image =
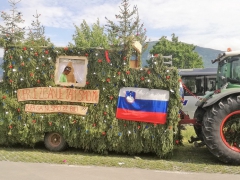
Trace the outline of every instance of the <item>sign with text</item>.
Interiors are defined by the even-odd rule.
[[[60,101],[77,102],[94,103],[98,103],[99,99],[99,90],[85,90],[72,88],[56,87],[37,87],[33,88],[17,89],[17,95],[18,101],[39,100],[37,101],[44,100],[55,100]]]
[[[88,108],[88,107],[73,105],[42,105],[26,104],[25,106],[25,110],[26,112],[41,113],[64,113],[71,114],[82,115],[86,115]]]

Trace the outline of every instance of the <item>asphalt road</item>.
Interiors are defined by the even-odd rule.
[[[162,180],[175,180],[173,179],[182,180],[217,180],[236,179],[240,179],[240,175],[228,174],[220,174],[198,173],[178,172],[164,171],[150,170],[130,168],[99,167],[93,166],[85,166],[63,165],[52,164],[40,163],[28,163],[16,162],[0,161],[0,180]]]

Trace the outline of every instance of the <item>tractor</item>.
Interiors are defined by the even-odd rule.
[[[207,92],[203,98],[196,103],[197,108],[194,114],[194,121],[195,119],[194,127],[197,137],[195,138],[191,138],[191,142],[202,141],[198,144],[206,145],[210,152],[215,156],[221,161],[225,163],[234,164],[240,164],[240,51],[233,51],[229,50],[226,52],[221,54],[214,60],[212,60],[212,63],[218,63],[216,89],[215,91]]]

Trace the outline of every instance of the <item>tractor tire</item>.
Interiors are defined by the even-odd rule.
[[[49,132],[45,134],[44,141],[45,146],[48,150],[56,152],[63,151],[65,148],[66,150],[67,144],[62,135],[56,132]]]
[[[202,124],[204,115],[206,111],[207,110],[202,109],[204,108],[198,107],[195,112],[194,114],[194,118],[196,118],[197,122],[197,123],[198,124],[194,125],[194,129],[197,136],[201,141],[203,141],[202,132]]]
[[[225,163],[233,164],[237,165],[240,164],[240,96],[235,95],[235,96],[228,97],[223,99],[219,102],[215,104],[210,108],[207,111],[204,116],[202,130],[204,142],[211,153],[215,156],[221,161]]]

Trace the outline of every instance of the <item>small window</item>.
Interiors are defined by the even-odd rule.
[[[70,86],[72,85],[80,87],[84,87],[86,84],[87,67],[88,61],[86,57],[80,56],[59,56],[57,59],[56,63],[55,78],[55,82],[57,85],[66,86]]]
[[[186,86],[187,90],[185,88],[184,95],[186,96],[190,96],[194,94],[195,95],[201,96],[204,95],[204,77],[202,76],[186,76],[184,77],[183,75],[182,80],[184,85]]]
[[[216,76],[206,76],[206,91],[212,91],[216,90]]]

